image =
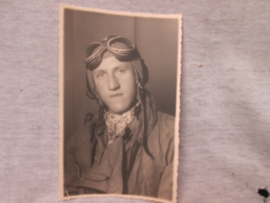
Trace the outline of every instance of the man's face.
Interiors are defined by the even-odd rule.
[[[94,80],[98,94],[102,101],[106,104],[110,111],[119,114],[126,112],[130,108],[134,105],[136,93],[136,87],[135,78],[131,62],[122,62],[118,60],[114,57],[110,57],[102,60],[101,64],[92,72]],[[87,75],[90,76],[90,74]]]

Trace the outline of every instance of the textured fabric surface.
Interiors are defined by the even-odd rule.
[[[59,177],[59,61],[59,3],[120,11],[125,11],[169,14],[170,13],[183,13],[183,23],[181,119],[180,131],[181,135],[178,202],[262,202],[262,198],[256,193],[259,186],[270,186],[270,56],[270,14],[270,0],[231,0],[227,1],[213,0],[196,1],[192,0],[132,0],[76,1],[68,0],[64,1],[0,0],[0,148],[0,202],[60,202]],[[126,199],[112,198],[73,199],[69,202],[126,202]],[[146,202],[141,200],[130,200],[130,202]]]

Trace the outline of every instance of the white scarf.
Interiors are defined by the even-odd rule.
[[[115,140],[119,137],[123,136],[125,133],[125,128],[131,123],[134,118],[134,108],[140,104],[138,102],[135,106],[128,111],[120,115],[121,114],[117,114],[107,111],[104,116],[105,118],[105,122],[107,127],[108,135],[108,145],[109,145]]]

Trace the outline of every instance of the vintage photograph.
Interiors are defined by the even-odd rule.
[[[61,199],[88,197],[114,196],[128,198],[135,198],[166,202],[177,202],[177,178],[179,151],[180,98],[182,14],[167,15],[155,14],[144,14],[108,11],[61,5],[60,10],[60,116],[61,142]]]

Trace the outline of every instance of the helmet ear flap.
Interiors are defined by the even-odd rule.
[[[86,75],[86,80],[87,92],[86,93],[88,98],[92,99],[96,99],[96,95],[91,87],[89,82],[87,72]]]
[[[143,79],[142,80],[143,86],[148,82],[149,78],[149,74],[147,66],[145,64],[143,59],[140,59],[141,62]]]
[[[87,91],[88,89],[87,94],[87,96],[91,99],[98,99],[99,97],[98,93],[96,89],[96,86],[95,86],[92,74],[92,71],[88,70],[87,69],[86,76],[86,81]]]
[[[136,84],[139,89],[143,89],[143,87],[141,83],[138,78],[138,75],[135,73],[134,72],[135,76],[135,80]]]
[[[148,69],[143,60],[144,59],[138,58],[136,58],[131,61],[134,72],[137,78],[136,79],[138,83],[136,84],[140,83],[140,87],[142,87],[142,90],[143,88],[146,84],[147,83],[149,78],[148,75]]]
[[[100,97],[99,96],[98,92],[95,85],[93,78],[92,71],[88,70],[87,69],[86,78],[87,91],[88,89],[87,94],[88,98],[92,99],[96,99],[99,106],[104,106],[104,104]]]

